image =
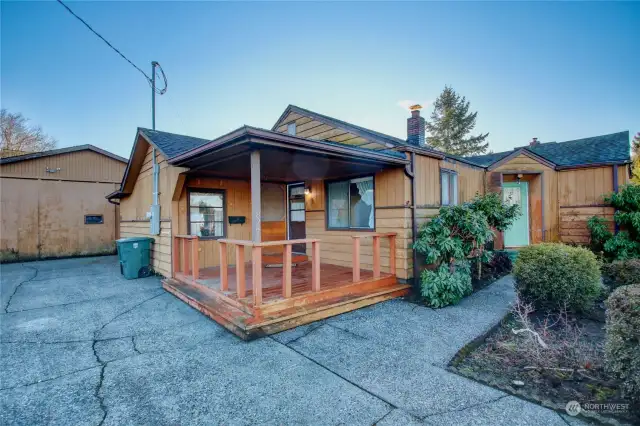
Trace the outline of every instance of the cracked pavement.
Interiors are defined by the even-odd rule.
[[[458,306],[435,310],[398,300],[383,303],[246,343],[163,290],[157,277],[128,281],[121,277],[115,256],[0,265],[0,424],[48,424],[234,424],[491,425],[555,425],[580,424],[575,420],[448,372],[445,365],[460,347],[492,326],[504,315],[514,295],[508,277],[467,298]]]

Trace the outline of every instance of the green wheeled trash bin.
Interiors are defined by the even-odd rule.
[[[123,238],[116,241],[121,273],[127,279],[133,279],[147,277],[151,275],[150,260],[150,253],[152,238],[144,237],[134,237],[130,238]]]

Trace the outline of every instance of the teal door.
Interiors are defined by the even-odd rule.
[[[529,245],[529,214],[528,191],[528,182],[508,182],[503,184],[503,200],[509,204],[518,204],[521,208],[521,214],[508,229],[504,233],[504,245],[507,247],[517,247]]]

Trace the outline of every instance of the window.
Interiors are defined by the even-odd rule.
[[[104,220],[103,215],[85,215],[84,219],[84,223],[87,224],[103,224]]]
[[[223,191],[207,191],[199,190],[189,192],[189,223],[190,235],[196,235],[203,238],[215,238],[224,237],[225,223],[224,224],[225,212],[225,195]]]
[[[440,169],[441,183],[441,205],[458,205],[458,177],[457,172],[445,169]]]
[[[339,229],[365,229],[372,230],[375,228],[374,217],[375,210],[374,201],[374,184],[373,177],[362,178],[330,183],[327,186],[327,216],[328,228]]]
[[[296,135],[296,124],[295,122],[293,123],[288,124],[287,129],[287,133],[290,135]]]

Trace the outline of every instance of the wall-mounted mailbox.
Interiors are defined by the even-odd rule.
[[[228,218],[229,224],[233,225],[234,224],[244,224],[246,221],[246,216],[229,216]]]

